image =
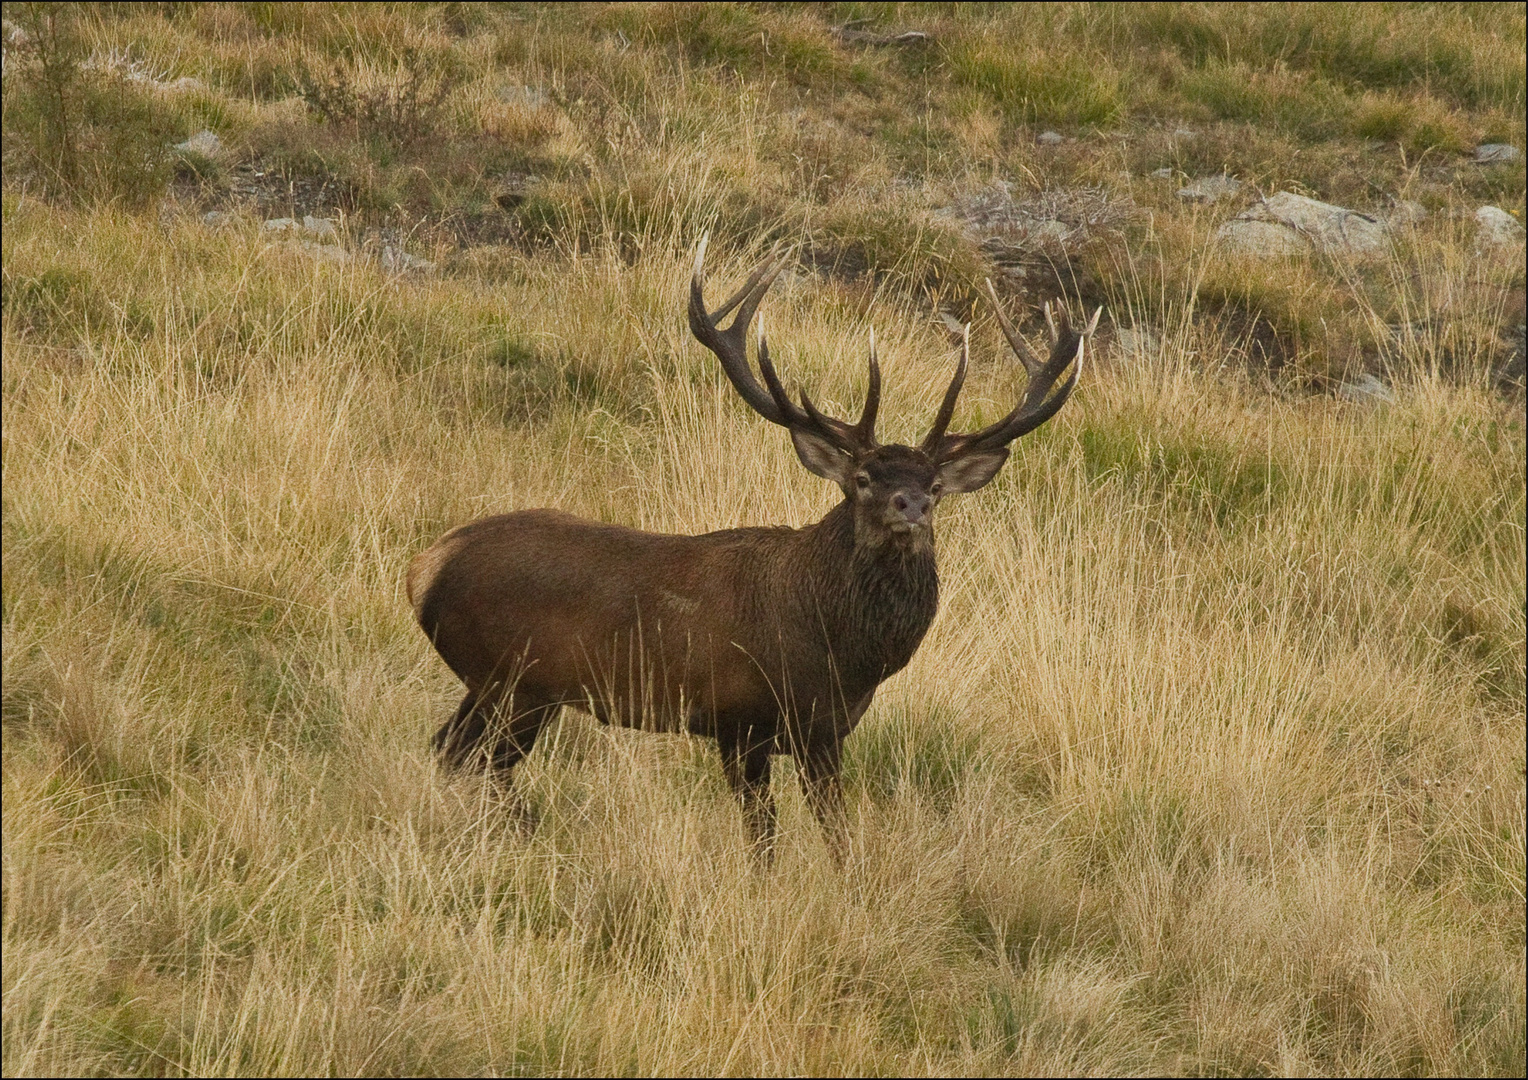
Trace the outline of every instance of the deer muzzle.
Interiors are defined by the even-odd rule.
[[[899,491],[890,498],[887,525],[893,532],[904,533],[929,526],[932,500],[927,494],[919,492]]]

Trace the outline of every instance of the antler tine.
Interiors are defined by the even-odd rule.
[[[1043,366],[1041,362],[1017,332],[1003,310],[994,287],[989,279],[985,279],[988,294],[994,306],[994,311],[1000,326],[1010,346],[1028,372],[1032,374]]]
[[[803,388],[800,392],[801,403],[811,426],[819,432],[831,438],[846,451],[865,448],[865,444],[860,441],[858,429],[840,420],[826,415],[816,408],[807,391]]]
[[[784,268],[787,261],[783,256],[784,247],[777,243],[765,258],[754,269],[737,292],[718,308],[709,312],[710,322],[716,324],[758,289],[757,296],[760,301],[775,278]],[[693,280],[704,285],[703,261],[709,238],[709,232],[703,234],[697,250]]]
[[[698,248],[691,285],[688,309],[690,328],[697,339],[716,355],[731,383],[749,406],[771,422],[790,427],[790,418],[758,383],[748,363],[746,344],[747,327],[764,295],[785,264],[774,252],[753,270],[740,290],[714,313],[707,313],[703,295],[703,260],[710,236],[704,233]],[[738,313],[726,330],[721,330],[717,324],[734,308],[739,308]]]
[[[875,343],[874,330],[871,326],[869,334],[869,354],[868,359],[869,373],[866,399],[861,416],[854,429],[857,438],[864,446],[874,446],[874,430],[879,406],[881,389],[881,375]]]
[[[962,346],[954,375],[947,389],[931,429],[919,448],[931,455],[937,451],[950,421],[967,372],[969,353],[969,336],[970,324],[966,323],[963,329]]]
[[[872,366],[870,391],[866,404],[870,421],[867,429],[863,414],[859,425],[852,426],[841,420],[828,416],[817,409],[804,388],[800,391],[801,405],[797,406],[786,392],[769,355],[767,341],[761,315],[758,339],[758,356],[759,366],[772,399],[788,422],[786,426],[813,429],[831,438],[846,450],[873,445],[873,427],[879,399],[879,366]],[[865,433],[868,429],[871,438],[867,440]]]
[[[825,414],[816,407],[805,387],[800,390],[800,407],[789,401],[765,350],[760,351],[760,367],[772,394],[796,426],[809,427],[830,438],[847,451],[870,448],[876,445],[873,432],[880,399],[880,370],[872,342],[869,382],[866,402],[859,421],[853,425]]]
[[[771,397],[783,416],[788,420],[787,426],[806,424],[809,419],[790,399],[783,386],[773,365],[769,354],[763,316],[761,314],[757,342],[757,354],[760,369]]]
[[[770,357],[762,317],[758,341],[758,354],[759,366],[772,399],[787,420],[787,427],[812,428],[832,438],[846,449],[865,445],[860,438],[859,429],[820,412],[811,401],[805,389],[800,390],[801,406],[796,405],[785,390]]]
[[[738,311],[733,323],[747,324],[775,279],[785,267],[787,261],[776,249],[753,271],[737,293],[710,315],[713,322],[719,321],[736,307]]]
[[[1010,429],[999,433],[1000,442],[1008,443],[1041,426],[1059,411],[1069,398],[1080,377],[1084,363],[1086,338],[1078,336],[1075,353],[1066,357],[1053,376],[1051,385],[1040,386],[1032,399],[1028,393],[1020,415],[1016,416]],[[1054,378],[1068,366],[1073,365],[1071,373],[1054,393],[1050,393]]]
[[[1083,364],[1087,339],[1096,327],[1102,308],[1096,310],[1083,334],[1075,333],[1064,309],[1054,310],[1046,303],[1045,312],[1055,341],[1051,356],[1045,364],[1030,372],[1030,380],[1020,401],[1005,418],[977,432],[945,437],[935,455],[942,462],[967,454],[995,450],[1035,429],[1052,417],[1065,403],[1078,382]],[[1070,366],[1072,374],[1058,387],[1055,382]]]
[[[703,297],[704,276],[703,265],[709,234],[703,234],[696,254],[688,307],[689,324],[696,338],[717,356],[730,382],[749,406],[770,422],[789,428],[812,428],[847,452],[873,444],[873,429],[879,402],[880,370],[872,349],[870,391],[859,424],[853,426],[818,412],[804,391],[800,408],[790,400],[769,357],[767,341],[761,316],[758,341],[758,363],[767,388],[760,385],[747,358],[746,330],[769,287],[787,264],[778,246],[750,274],[742,287],[717,310],[708,312]],[[717,324],[736,308],[736,314],[724,331]]]

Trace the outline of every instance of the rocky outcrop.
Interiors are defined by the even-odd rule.
[[[1509,163],[1519,161],[1522,156],[1522,150],[1510,144],[1491,143],[1479,145],[1476,149],[1474,155],[1475,162],[1484,164],[1489,163]]]
[[[1242,182],[1227,175],[1219,175],[1196,179],[1177,191],[1177,197],[1187,202],[1210,204],[1237,193],[1243,187]]]
[[[1388,249],[1388,232],[1384,223],[1369,215],[1288,192],[1280,192],[1259,202],[1219,229],[1216,236],[1220,243],[1236,251],[1259,257],[1278,257],[1313,249],[1332,255],[1365,256],[1382,253]]]
[[[1525,228],[1514,216],[1498,207],[1489,205],[1478,208],[1474,215],[1479,228],[1476,239],[1477,250],[1514,247],[1522,251],[1525,240]]]

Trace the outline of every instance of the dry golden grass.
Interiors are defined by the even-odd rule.
[[[1522,7],[1333,5],[749,6],[205,5],[7,8],[7,19],[76,12],[74,47],[117,72],[82,87],[81,150],[216,129],[227,149],[156,207],[165,160],[114,159],[46,202],[49,118],[21,52],[8,51],[4,90],[3,537],[3,1049],[8,1075],[728,1073],[1521,1075],[1528,1050],[1525,941],[1525,437],[1522,401],[1495,393],[1502,330],[1521,321],[1522,252],[1476,253],[1473,210],[1485,200],[1522,213],[1523,164],[1478,167],[1457,151],[1485,138],[1523,143]],[[887,373],[882,438],[920,437],[948,380],[954,349],[932,307],[963,310],[993,260],[940,209],[1002,178],[1022,197],[1092,190],[1131,213],[1118,235],[1063,260],[1052,286],[1107,302],[1115,326],[1152,326],[1160,344],[1129,361],[1103,353],[1062,413],[1022,442],[996,482],[941,509],[942,612],[911,666],[886,684],[845,751],[853,853],[838,871],[783,761],[780,859],[763,873],[744,855],[741,820],[709,742],[607,729],[568,712],[518,771],[541,827],[522,837],[489,784],[440,771],[427,747],[461,691],[414,624],[401,589],[407,560],[448,529],[485,513],[540,505],[675,533],[816,520],[836,497],[735,394],[682,320],[689,252],[708,227],[717,290],[782,237],[804,253],[766,302],[783,372],[832,407],[857,409],[872,320]],[[1433,211],[1373,263],[1304,256],[1258,265],[1216,253],[1213,230],[1240,206],[1184,207],[1159,166],[1383,210],[1395,195]],[[385,228],[442,264],[437,275],[389,279],[370,259],[316,259],[256,218],[316,209],[270,195],[330,181],[346,195],[345,243]],[[340,79],[379,108],[449,80],[427,139],[372,117],[319,117],[296,96],[302,74]],[[982,305],[958,424],[990,421],[1014,400],[1015,364]],[[1397,400],[1355,406],[1305,391],[1359,369],[1386,374]],[[829,29],[853,17],[934,35],[926,50],[853,45]],[[1271,325],[1290,368],[1267,377],[1252,339]],[[229,186],[259,169],[263,202],[241,208]],[[122,71],[201,80],[197,90],[150,88]],[[1038,146],[1045,124],[1078,141]]]
[[[1521,413],[1485,392],[1420,377],[1388,408],[1288,398],[1194,374],[1178,357],[1220,346],[1184,326],[1159,367],[1094,370],[1059,418],[1025,442],[997,483],[942,510],[943,611],[912,667],[889,682],[847,747],[854,854],[837,873],[785,768],[780,863],[761,874],[743,856],[740,820],[707,743],[604,729],[570,714],[521,769],[542,827],[520,838],[485,785],[437,770],[427,743],[458,691],[411,621],[400,587],[406,560],[446,528],[485,512],[544,504],[664,531],[814,520],[832,501],[775,430],[744,409],[682,326],[682,237],[628,266],[612,255],[517,257],[492,287],[465,276],[406,282],[289,253],[257,229],[58,210],[8,196],[5,213],[4,438],[4,1064],[6,1073],[974,1073],[1263,1072],[1512,1074],[1524,1054],[1524,438]],[[769,302],[784,368],[839,405],[859,398],[865,323],[831,280],[802,276]],[[888,373],[887,438],[911,438],[933,412],[952,354],[913,309],[875,307]],[[991,415],[1013,393],[1012,365],[983,321],[965,416]],[[577,356],[624,388],[619,398],[568,372]],[[554,371],[532,395],[506,360],[514,361]],[[712,271],[734,280],[747,251]]]

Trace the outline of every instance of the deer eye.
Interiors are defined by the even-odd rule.
[[[937,497],[942,493],[943,486],[941,482],[935,481],[929,488],[930,496]]]
[[[871,483],[869,476],[863,473],[858,473],[855,478],[857,487],[861,490],[866,490],[870,487]]]

